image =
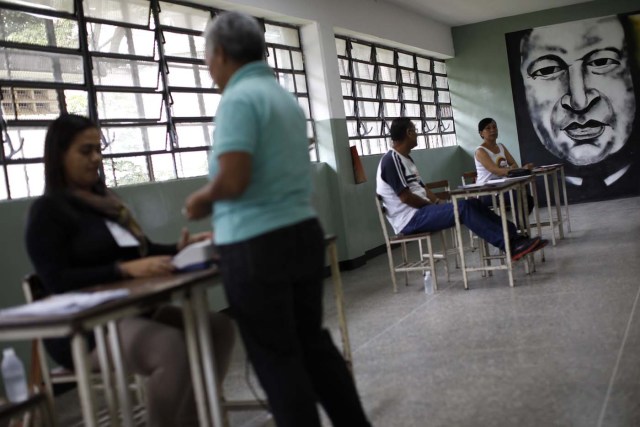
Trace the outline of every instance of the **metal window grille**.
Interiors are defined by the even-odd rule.
[[[384,153],[390,148],[389,131],[392,119],[399,117],[408,117],[415,123],[418,134],[418,149],[425,149],[457,145],[454,122],[445,63],[439,60],[402,50],[343,36],[336,36],[336,41],[344,106],[350,143],[356,146],[359,154],[366,155]]]
[[[0,132],[2,139],[0,150],[0,200],[40,195],[44,187],[43,149],[47,125],[61,113],[75,113],[89,116],[100,125],[103,142],[103,172],[108,185],[113,186],[205,175],[208,170],[208,155],[217,107],[221,96],[210,77],[204,61],[204,40],[201,33],[209,19],[219,13],[218,9],[184,2],[151,0],[0,0],[0,89],[1,93]],[[316,141],[298,26],[262,20],[267,44],[266,56],[280,83],[297,98],[307,117],[309,141]],[[309,143],[311,160],[317,160],[316,143]]]

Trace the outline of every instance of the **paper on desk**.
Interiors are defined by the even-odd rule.
[[[47,298],[32,303],[0,310],[0,317],[16,317],[46,315],[59,314],[71,314],[91,307],[96,306],[108,301],[125,297],[129,295],[129,289],[118,289],[112,290],[82,293],[71,293],[57,294]]]
[[[528,176],[524,176],[520,177],[508,177],[493,179],[487,181],[487,184],[498,184],[513,181],[521,180],[530,177]]]

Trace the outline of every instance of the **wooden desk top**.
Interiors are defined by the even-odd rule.
[[[213,267],[208,269],[159,277],[125,280],[84,289],[80,291],[93,291],[123,289],[128,289],[130,294],[124,297],[108,301],[98,305],[72,313],[62,314],[7,317],[0,317],[0,332],[18,329],[32,329],[58,327],[67,326],[71,331],[86,329],[85,322],[107,316],[111,313],[134,307],[142,311],[145,307],[149,308],[170,299],[173,292],[188,288],[206,279],[214,279],[218,274],[218,267]]]

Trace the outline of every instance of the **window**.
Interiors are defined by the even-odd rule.
[[[43,148],[46,129],[51,120],[64,112],[86,115],[99,121],[103,141],[103,170],[107,185],[113,186],[205,175],[208,170],[208,151],[212,141],[213,122],[221,96],[214,84],[204,63],[204,40],[200,34],[208,22],[219,10],[199,5],[151,0],[5,0],[0,9],[0,78],[1,100],[0,129],[2,140],[0,151],[0,200],[40,195],[44,188]],[[309,141],[315,141],[315,131],[311,113],[298,26],[265,21],[266,54],[279,82],[297,98],[307,117]],[[310,158],[317,160],[316,144],[309,144]]]
[[[439,60],[392,48],[337,35],[336,41],[344,105],[350,142],[357,147],[359,154],[364,155],[384,153],[389,149],[389,128],[393,119],[399,117],[408,117],[413,121],[418,132],[418,149],[434,148],[457,145],[445,63]]]

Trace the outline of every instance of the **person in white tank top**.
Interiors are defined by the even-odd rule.
[[[477,174],[476,183],[485,183],[490,180],[500,178],[506,176],[509,170],[514,169],[519,167],[516,161],[504,145],[497,143],[498,129],[496,122],[491,118],[483,118],[478,125],[478,130],[483,142],[477,149],[474,156]],[[528,214],[532,212],[534,205],[533,197],[527,192],[527,198]],[[481,196],[479,201],[488,206],[492,206],[493,202],[491,196]],[[524,168],[533,169],[533,163],[524,164]],[[509,200],[506,200],[506,206],[510,205]]]
[[[476,183],[484,183],[491,179],[495,179],[506,176],[509,170],[519,167],[516,161],[504,145],[497,143],[498,133],[498,128],[496,122],[491,118],[485,118],[480,121],[478,125],[478,130],[483,142],[476,150],[474,156],[477,175]],[[523,166],[531,170],[534,165],[530,163]]]

